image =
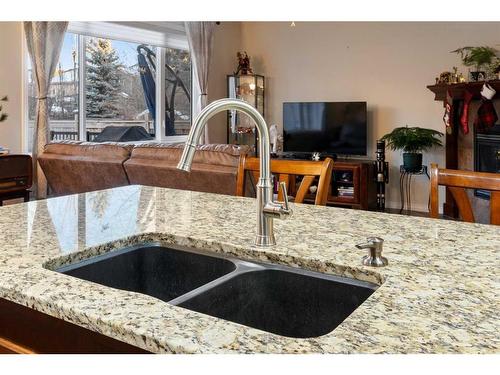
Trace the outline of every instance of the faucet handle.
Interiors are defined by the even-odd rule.
[[[362,264],[366,266],[380,267],[385,266],[388,264],[387,258],[383,257],[382,254],[384,239],[377,237],[368,237],[366,243],[358,244],[355,246],[359,249],[369,249],[368,254],[362,258]]]
[[[268,203],[264,206],[263,211],[266,215],[269,215],[276,218],[285,219],[292,214],[292,210],[289,206],[289,202],[287,192],[286,186],[285,182],[280,182],[280,188],[283,194],[284,200],[283,204],[279,202],[272,201]]]
[[[279,187],[281,191],[283,196],[284,204],[283,208],[288,211],[290,210],[289,205],[289,201],[287,191],[286,183],[283,181],[279,183]]]

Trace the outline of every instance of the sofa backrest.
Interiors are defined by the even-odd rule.
[[[215,144],[199,145],[194,157],[191,172],[187,173],[176,168],[181,156],[184,144],[164,144],[154,143],[135,146],[129,159],[124,164],[130,183],[179,189],[234,195],[236,190],[236,180],[240,155],[248,153],[250,149],[248,146],[241,146],[225,144]]]
[[[38,158],[41,167],[47,179],[49,185],[55,195],[73,194],[121,186],[130,184],[122,164],[130,157],[133,146],[116,143],[97,143],[74,141],[52,142],[46,145],[44,151]]]

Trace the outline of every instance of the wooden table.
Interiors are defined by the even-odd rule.
[[[4,201],[12,199],[22,198],[25,202],[29,201],[30,195],[30,189],[32,185],[32,159],[30,155],[6,154],[8,155],[0,155],[0,206],[2,206]]]

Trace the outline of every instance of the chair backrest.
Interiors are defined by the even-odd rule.
[[[466,189],[481,189],[491,191],[490,200],[490,224],[500,225],[500,174],[447,169],[440,169],[437,164],[431,164],[431,181],[430,204],[430,216],[434,218],[438,218],[438,185],[446,186],[450,191],[457,205],[461,219],[466,222],[475,222],[473,211],[467,193]]]
[[[327,158],[323,161],[284,160],[278,159],[271,159],[271,173],[279,175],[279,182],[285,182],[288,191],[290,191],[290,182],[295,179],[295,176],[303,176],[301,183],[296,193],[294,202],[298,203],[302,203],[316,177],[319,177],[315,200],[315,205],[326,205],[331,178],[333,163],[333,159]],[[253,174],[254,180],[258,182],[260,165],[260,159],[252,157],[241,157],[238,171],[236,195],[241,196],[245,195],[247,171]],[[283,192],[279,191],[278,199],[283,200],[282,193]]]

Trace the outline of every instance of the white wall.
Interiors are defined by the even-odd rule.
[[[22,148],[23,113],[22,106],[23,84],[23,73],[22,22],[0,22],[0,96],[8,95],[9,100],[4,106],[5,112],[9,115],[8,119],[0,124],[0,145],[7,148],[16,153],[22,152]]]
[[[237,65],[236,53],[241,47],[241,22],[221,22],[216,28],[214,39],[214,48],[209,75],[208,102],[227,97],[227,85],[226,76],[232,73]],[[210,143],[227,143],[227,118],[225,112],[216,115],[207,125],[209,130]]]
[[[451,69],[455,65],[465,72],[457,55],[448,52],[459,47],[471,45],[485,45],[498,46],[500,42],[500,23],[374,23],[296,22],[296,27],[290,27],[290,23],[260,22],[242,22],[242,49],[247,51],[251,58],[254,72],[265,75],[267,80],[266,103],[266,121],[282,125],[282,102],[290,101],[368,101],[370,154],[373,158],[375,141],[395,127],[407,125],[433,128],[444,132],[442,103],[434,101],[433,94],[426,88],[440,72]],[[388,152],[388,160],[391,164],[390,183],[387,191],[388,206],[399,207],[399,166],[402,162],[401,154]],[[429,186],[425,177],[414,178],[413,193],[413,208],[426,212]],[[436,162],[444,166],[444,149],[437,149],[424,156],[424,163]]]

